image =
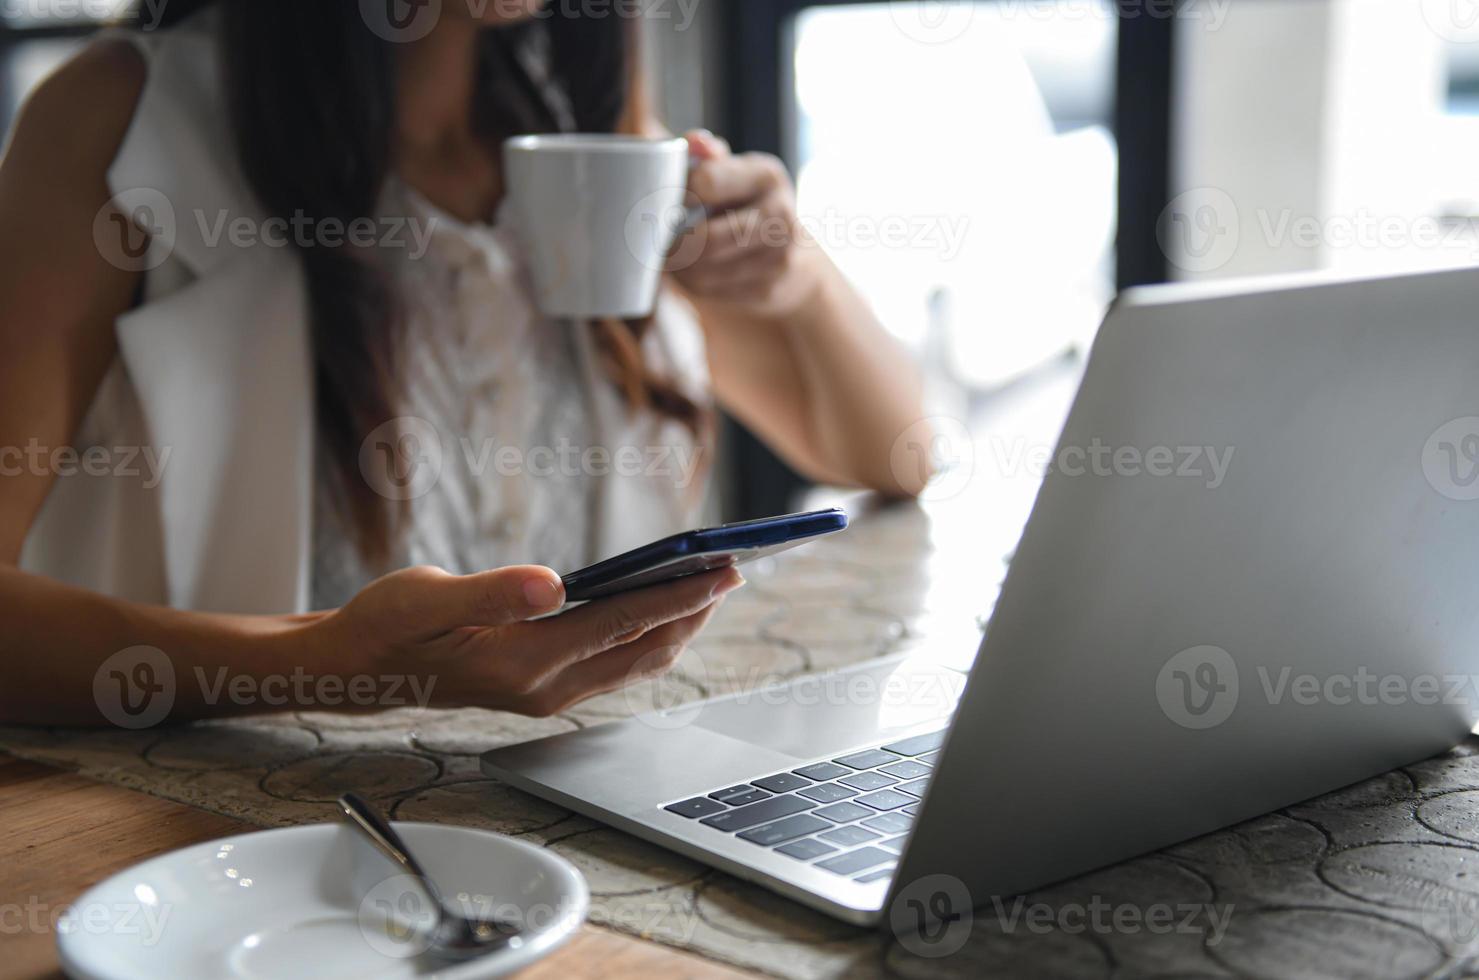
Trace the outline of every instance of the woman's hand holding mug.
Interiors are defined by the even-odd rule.
[[[688,182],[689,193],[708,214],[707,219],[689,232],[674,247],[669,269],[684,289],[697,298],[721,302],[740,311],[767,318],[786,318],[798,311],[824,282],[822,252],[801,226],[797,215],[794,185],[783,163],[772,155],[752,153],[734,155],[725,141],[704,130],[687,134],[692,164]]]
[[[682,139],[583,134],[550,134],[513,137],[503,145],[509,216],[528,256],[539,307],[548,317],[581,319],[643,317],[653,312],[664,270],[695,298],[724,304],[737,312],[779,320],[795,314],[824,283],[829,262],[799,224],[791,178],[778,158],[762,154],[733,155],[724,141],[706,132],[695,132]]]

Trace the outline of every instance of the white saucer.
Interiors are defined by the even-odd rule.
[[[431,909],[418,890],[345,825],[326,824],[255,833],[186,848],[140,864],[97,885],[79,898],[57,929],[60,960],[67,975],[88,980],[198,980],[205,977],[260,978],[264,980],[428,977],[461,980],[502,976],[542,958],[569,938],[584,920],[590,900],[586,883],[570,863],[544,849],[487,832],[440,825],[397,823],[396,827],[450,902],[520,925],[521,944],[471,961],[452,963],[426,955],[423,934]]]

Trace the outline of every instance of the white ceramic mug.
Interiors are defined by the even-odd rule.
[[[684,205],[689,162],[688,144],[683,138],[657,139],[605,134],[551,134],[514,137],[504,143],[504,172],[510,219],[530,261],[539,307],[545,315],[558,318],[640,318],[653,312],[666,259],[678,235],[695,217]]]

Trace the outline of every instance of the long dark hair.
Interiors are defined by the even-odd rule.
[[[242,171],[268,214],[347,222],[374,215],[383,187],[392,172],[396,116],[396,46],[369,29],[355,0],[170,0],[156,26],[166,28],[215,3],[219,8],[224,83]],[[308,290],[320,454],[365,555],[385,558],[404,508],[383,500],[357,470],[360,443],[375,427],[400,414],[402,321],[394,288],[373,250],[308,245],[299,249]],[[636,21],[631,17],[581,15],[561,3],[534,21],[482,31],[473,123],[478,134],[494,144],[504,136],[573,129],[584,132],[634,132],[645,112],[636,47]],[[651,320],[592,323],[603,360],[627,402],[679,420],[696,433],[704,426],[703,413],[670,382],[649,372],[642,358],[641,339]],[[544,78],[536,78],[530,64],[543,65]]]

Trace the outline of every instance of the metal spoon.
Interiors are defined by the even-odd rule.
[[[525,941],[510,926],[489,920],[471,919],[452,910],[446,904],[439,889],[389,822],[371,805],[354,793],[345,793],[338,802],[349,824],[359,830],[377,850],[419,883],[437,912],[437,920],[432,932],[429,950],[433,955],[450,960],[466,960],[504,949],[518,949]]]

